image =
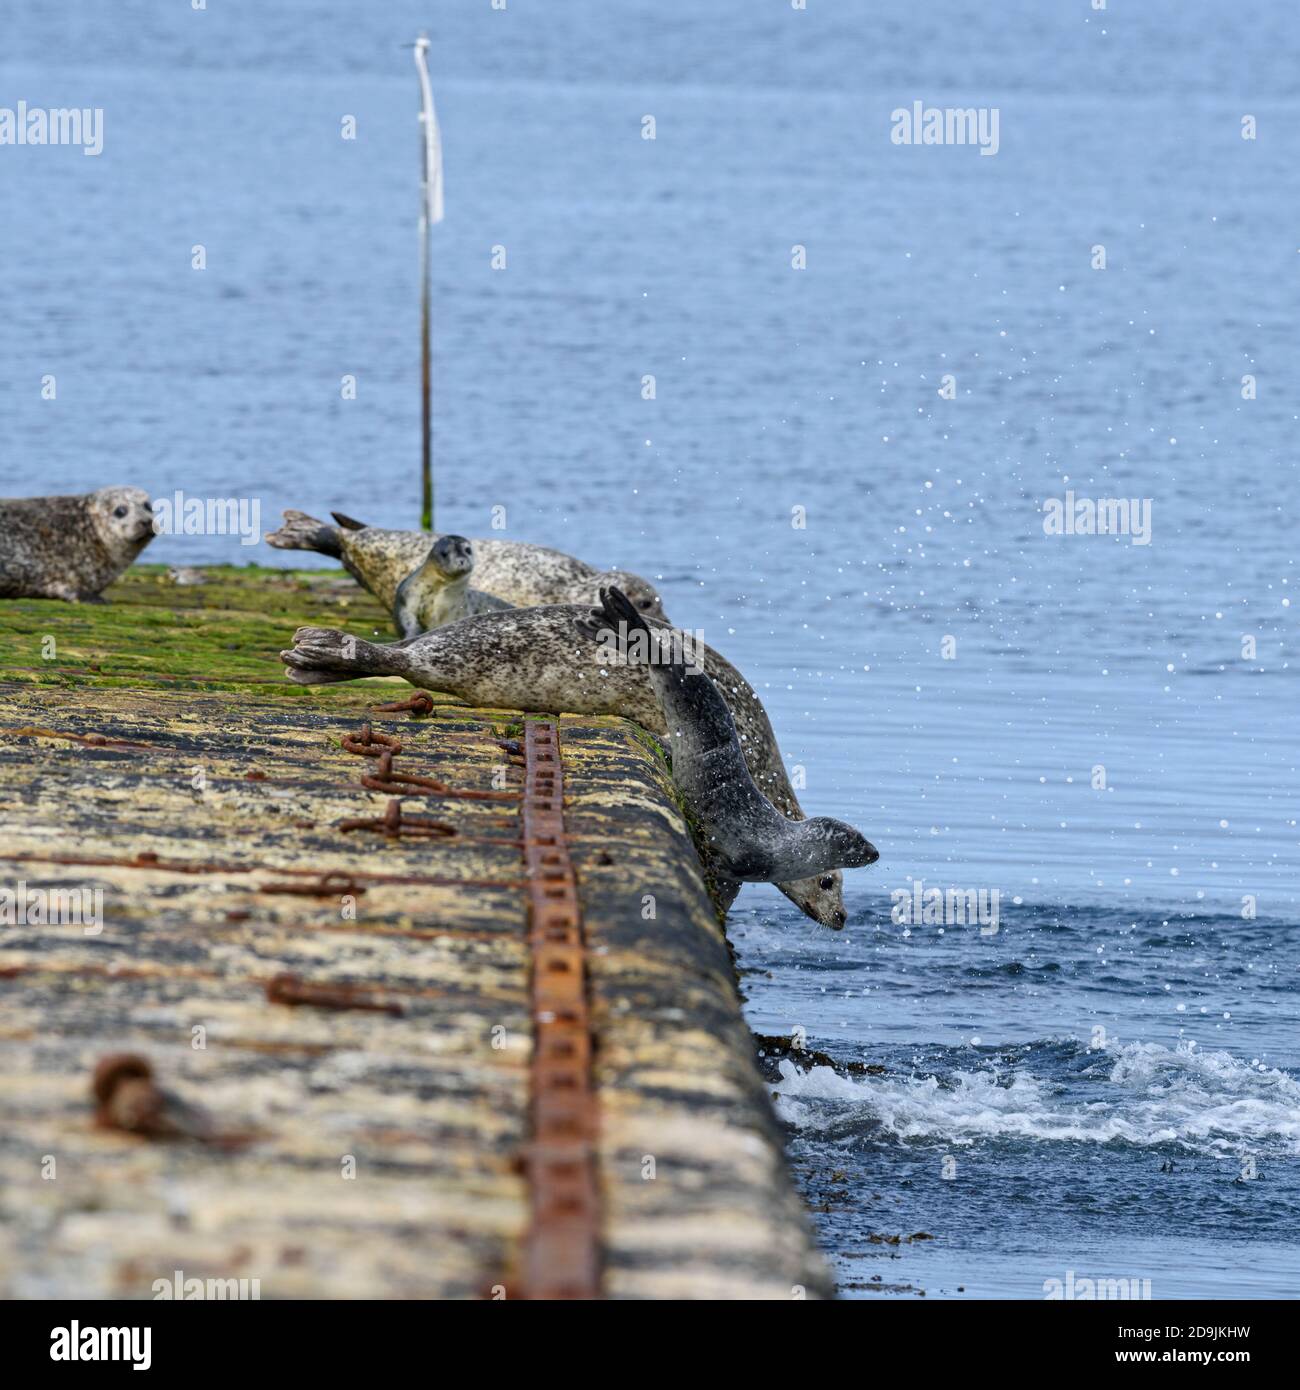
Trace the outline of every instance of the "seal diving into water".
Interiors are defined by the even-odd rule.
[[[527,543],[485,538],[473,540],[475,589],[518,607],[566,603],[596,603],[601,588],[616,584],[650,617],[665,619],[659,595],[646,580],[623,571],[601,571],[563,552]],[[285,511],[285,524],[265,538],[272,547],[313,551],[339,559],[347,570],[391,612],[400,583],[424,563],[437,536],[425,532],[393,530],[371,527],[335,512],[336,526],[331,526],[296,510]]]
[[[280,653],[290,679],[303,684],[333,683],[372,675],[400,675],[415,686],[452,695],[476,706],[626,716],[661,737],[669,733],[664,714],[645,667],[629,663],[623,654],[594,647],[577,633],[575,622],[589,615],[589,606],[572,604],[508,609],[469,617],[413,639],[387,644],[370,643],[338,630],[310,627],[296,630],[293,649]],[[779,812],[795,820],[804,820],[763,705],[744,677],[726,659],[700,642],[693,647],[732,713],[741,750],[752,777]],[[831,871],[776,885],[812,919],[837,929],[845,924],[840,873]],[[649,617],[650,628],[668,630],[684,643],[694,640]],[[727,907],[740,885],[736,881],[721,898]]]
[[[469,587],[469,580],[475,565],[474,549],[470,541],[458,535],[443,535],[434,542],[423,564],[403,579],[396,592],[393,608],[395,625],[403,638],[410,638],[476,613],[509,608],[510,604],[494,596]]]
[[[663,712],[671,758],[673,780],[719,862],[721,874],[738,881],[788,881],[808,878],[834,869],[869,866],[879,858],[877,850],[852,826],[827,816],[791,821],[756,786],[746,762],[732,714],[716,685],[697,662],[689,662],[682,644],[673,642],[671,629],[652,630],[635,608],[617,588],[601,592],[602,606],[575,620],[577,629],[592,640],[613,643],[630,663],[644,668]]]
[[[86,495],[0,500],[0,598],[50,598],[73,602],[100,601],[99,594],[129,567],[155,534],[149,493],[133,487],[108,487]]]

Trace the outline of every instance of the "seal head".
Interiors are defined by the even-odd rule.
[[[448,582],[470,574],[474,566],[474,555],[472,543],[463,536],[450,534],[441,536],[433,545],[425,564]]]
[[[630,664],[645,666],[669,735],[673,779],[696,822],[721,876],[732,880],[789,883],[844,868],[868,866],[879,858],[876,848],[855,828],[834,818],[791,819],[782,814],[758,788],[747,764],[730,708],[703,666],[703,652],[695,653],[693,639],[670,629],[653,629],[617,588],[601,592],[602,606],[574,622],[580,632],[603,645],[615,645]]]
[[[463,536],[448,534],[440,537],[434,542],[423,564],[398,584],[393,604],[393,621],[404,638],[410,638],[477,613],[511,607],[503,600],[469,587],[469,580],[475,565],[474,545]]]
[[[151,501],[147,492],[136,487],[108,487],[88,495],[87,510],[92,520],[97,537],[111,559],[125,569],[152,539],[156,533]]]

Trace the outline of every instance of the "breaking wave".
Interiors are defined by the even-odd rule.
[[[911,1075],[849,1076],[823,1065],[803,1071],[783,1060],[775,1089],[780,1117],[802,1131],[844,1137],[856,1133],[902,1141],[936,1139],[957,1146],[1004,1138],[1103,1144],[1119,1142],[1142,1146],[1179,1145],[1194,1153],[1227,1157],[1263,1148],[1300,1155],[1300,1083],[1282,1071],[1185,1042],[1172,1050],[1159,1044],[1133,1043],[1091,1053],[1075,1045],[1073,1074],[1055,1081],[1032,1073],[1037,1047],[1028,1049],[1016,1065]],[[1038,1045],[1059,1057],[1060,1043]]]

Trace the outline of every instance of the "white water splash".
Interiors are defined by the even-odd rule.
[[[1203,1052],[1189,1042],[1173,1050],[1157,1044],[1127,1044],[1110,1050],[1115,1062],[1110,1071],[1082,1082],[1100,1098],[1080,1103],[1070,1098],[1076,1083],[1044,1080],[1022,1070],[954,1071],[943,1083],[933,1075],[847,1077],[825,1066],[802,1072],[787,1060],[780,1063],[781,1079],[776,1088],[780,1117],[807,1133],[841,1126],[846,1118],[867,1123],[901,1139],[935,1138],[959,1146],[999,1137],[1098,1143],[1116,1140],[1147,1146],[1178,1142],[1194,1151],[1215,1156],[1237,1155],[1262,1145],[1300,1155],[1300,1084],[1285,1073],[1235,1058],[1224,1051]]]

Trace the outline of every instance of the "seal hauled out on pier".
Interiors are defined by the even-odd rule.
[[[99,601],[99,594],[128,568],[155,534],[149,493],[135,487],[108,487],[86,495],[0,500],[0,598],[50,598],[72,602]]]
[[[293,649],[280,653],[290,679],[303,684],[331,683],[373,675],[400,675],[415,686],[452,695],[476,706],[626,716],[662,738],[669,730],[645,667],[630,664],[618,651],[609,654],[580,638],[574,622],[589,615],[589,605],[568,604],[509,609],[470,617],[410,640],[376,645],[335,629],[306,627],[296,630]],[[756,784],[784,816],[804,820],[764,707],[749,683],[726,659],[702,643],[694,644],[704,670],[715,682],[733,716],[744,760]],[[841,875],[835,870],[776,886],[810,917],[837,929],[845,923]],[[736,881],[718,895],[727,907],[740,886]],[[668,625],[648,617],[651,629],[668,629]],[[694,642],[683,634],[674,633],[680,641]]]
[[[733,880],[759,882],[795,881],[840,868],[864,867],[877,861],[879,853],[861,833],[847,823],[827,817],[792,820],[781,814],[755,783],[746,763],[733,716],[714,682],[698,663],[687,661],[681,644],[672,642],[672,629],[652,630],[625,596],[616,588],[601,592],[601,606],[574,621],[578,630],[593,641],[610,641],[630,664],[644,667],[663,713],[671,755],[673,780],[716,857],[720,873]],[[637,641],[637,632],[649,640]]]
[[[409,638],[477,613],[509,608],[510,603],[468,585],[475,566],[473,544],[463,536],[442,535],[433,543],[423,564],[407,576],[398,587],[393,604],[394,621],[402,637]]]
[[[569,603],[590,604],[598,601],[600,588],[618,585],[648,617],[666,620],[659,595],[648,581],[622,570],[600,571],[579,559],[548,547],[498,539],[474,539],[474,588],[517,607]],[[419,531],[390,530],[369,526],[335,511],[335,527],[295,510],[287,510],[283,526],[265,537],[272,547],[313,551],[339,559],[347,570],[391,612],[400,583],[423,564],[437,535]]]

